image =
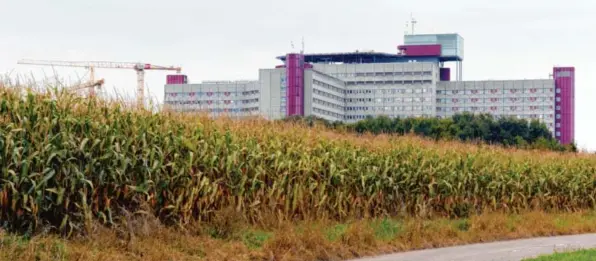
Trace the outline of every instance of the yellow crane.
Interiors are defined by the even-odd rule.
[[[28,60],[25,59],[18,61],[18,64],[52,66],[87,68],[90,72],[90,81],[75,88],[90,88],[90,94],[94,95],[94,87],[101,86],[103,83],[103,79],[99,81],[95,81],[94,71],[96,68],[119,69],[127,69],[136,71],[137,75],[137,88],[136,93],[137,105],[144,108],[144,102],[145,98],[144,93],[144,75],[146,70],[162,70],[175,71],[180,74],[182,67],[153,65],[148,63],[117,62],[105,61],[73,61],[39,60]]]

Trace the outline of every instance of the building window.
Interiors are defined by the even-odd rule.
[[[561,124],[560,123],[556,123],[556,127],[559,128],[561,127]]]
[[[561,136],[561,132],[557,131],[556,134],[557,137],[560,137]]]
[[[571,71],[559,71],[555,73],[555,76],[558,77],[571,77]]]
[[[560,88],[556,88],[556,93],[561,93],[561,89]]]
[[[561,101],[561,98],[560,97],[556,97],[556,101],[559,102]]]
[[[556,114],[556,119],[561,119],[561,115],[560,114]]]

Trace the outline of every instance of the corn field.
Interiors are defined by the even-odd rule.
[[[36,231],[43,227],[50,227],[61,233],[83,232],[92,221],[110,225],[122,215],[122,209],[138,211],[145,205],[166,224],[184,225],[192,221],[209,222],[218,210],[232,207],[252,223],[272,217],[285,220],[299,220],[309,218],[341,219],[368,216],[400,215],[460,217],[484,211],[516,212],[532,209],[555,210],[574,210],[596,207],[596,158],[584,155],[521,151],[447,143],[436,143],[412,137],[358,136],[296,125],[255,120],[240,121],[212,120],[196,115],[184,115],[167,112],[154,113],[126,109],[119,104],[79,98],[68,94],[23,93],[3,87],[0,91],[0,226],[13,231]]]

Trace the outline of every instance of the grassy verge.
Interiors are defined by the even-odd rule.
[[[157,261],[169,260],[344,260],[357,257],[418,249],[448,246],[480,242],[542,236],[596,232],[596,214],[592,212],[547,214],[542,212],[533,212],[518,215],[502,214],[484,214],[464,219],[370,219],[338,223],[339,222],[307,221],[283,224],[275,227],[265,228],[253,225],[226,223],[226,227],[196,225],[188,227],[184,230],[163,226],[159,222],[143,220],[133,222],[125,229],[96,226],[93,234],[83,238],[62,239],[52,235],[41,235],[30,238],[3,233],[0,246],[0,260],[108,260],[112,261],[137,260]],[[567,259],[537,259],[541,260],[569,260]]]
[[[528,259],[524,261],[591,261],[596,260],[596,250],[580,250],[580,251],[565,253],[557,253],[552,255],[544,256],[539,257],[534,259]]]

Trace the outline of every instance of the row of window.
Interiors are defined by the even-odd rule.
[[[343,115],[337,113],[322,109],[314,107],[313,108],[313,112],[320,115],[325,115],[337,118],[338,119],[342,119],[343,117]]]
[[[313,89],[313,93],[318,95],[332,99],[342,103],[346,101],[345,100],[344,98],[327,92],[319,90],[320,89],[314,88]]]
[[[380,80],[378,81],[346,81],[346,85],[348,86],[361,85],[404,85],[408,84],[412,85],[419,84],[431,84],[433,80]]]
[[[552,97],[547,98],[545,97],[512,97],[508,98],[437,98],[436,101],[438,103],[483,103],[509,102],[513,103],[520,102],[539,102],[552,101],[556,100]],[[556,99],[559,100],[561,99]]]
[[[383,113],[375,115],[383,115],[392,118],[398,118],[417,117],[429,117],[429,114],[394,114]],[[347,115],[343,118],[347,120],[361,120],[366,118],[369,116],[376,116],[372,114],[368,114],[366,115]]]
[[[259,108],[257,107],[252,107],[250,108],[237,108],[223,109],[221,108],[209,109],[208,112],[213,113],[217,113],[236,112],[255,112],[259,110]]]
[[[328,107],[340,110],[344,110],[344,107],[339,105],[322,100],[315,98],[313,98],[313,102],[316,104],[319,104]]]
[[[404,98],[349,98],[348,97],[347,102],[351,103],[364,102],[388,103],[398,103],[405,102],[403,103],[420,102],[430,102],[432,98],[428,97],[406,97]]]
[[[282,84],[280,90],[280,112],[283,116],[284,115],[286,114],[287,100],[285,82],[285,78],[282,77]]]
[[[399,89],[395,88],[397,89],[381,89],[373,90],[367,89],[347,90],[347,94],[374,94],[372,93],[379,94],[409,94],[414,93],[418,94],[427,93],[428,89],[427,88],[405,89]]]
[[[259,94],[259,90],[253,90],[251,91],[244,91],[243,90],[242,95],[250,95]]]
[[[205,112],[214,113],[240,113],[253,112],[258,111],[258,107],[244,108],[209,108],[211,109],[205,108],[195,108],[187,107],[185,108],[179,108],[180,110],[187,111]]]
[[[205,91],[187,92],[170,92],[166,93],[166,96],[174,97],[183,96],[181,97],[188,96],[192,97],[196,96],[203,97],[201,96],[214,97],[235,97],[240,95],[238,94],[244,95],[248,95],[257,94],[260,92],[257,90],[252,90],[254,91],[232,92],[228,91],[222,92]]]
[[[548,88],[542,88],[518,89],[511,89],[494,88],[490,89],[484,89],[450,90],[437,90],[436,93],[438,94],[451,95],[468,94],[466,95],[487,94],[521,94],[526,93],[524,94],[543,93],[552,93],[554,89]]]
[[[376,102],[393,103],[406,102],[404,103],[415,102],[430,102],[432,98],[428,97],[405,97],[403,98],[376,98],[375,100]]]
[[[317,80],[313,80],[313,84],[329,90],[339,93],[345,94],[346,92],[346,90],[341,88],[339,88]]]
[[[429,114],[415,114],[405,113],[401,114],[377,113],[378,114],[355,115],[347,115],[343,117],[347,120],[360,120],[364,119],[368,116],[380,115],[384,115],[391,118],[395,118],[418,117],[429,117]],[[534,119],[541,120],[548,117],[546,115],[515,115],[516,118],[521,119]],[[493,118],[498,119],[506,117],[510,117],[510,115],[494,115]],[[555,125],[552,123],[547,123],[546,126],[551,128]],[[436,118],[447,118],[451,116],[444,116],[440,115]],[[556,126],[560,128],[560,123],[557,123]],[[549,116],[552,118],[552,115]]]
[[[331,73],[330,75],[340,78],[351,77],[367,77],[378,76],[376,77],[383,76],[430,76],[432,75],[432,71],[415,71],[411,72],[372,72],[350,73]]]
[[[432,106],[356,106],[354,107],[346,107],[347,112],[348,111],[421,111],[423,110],[432,111],[434,107]]]
[[[350,120],[361,120],[366,118],[368,116],[366,115],[347,115],[346,114],[345,119]]]
[[[415,71],[411,72],[376,72],[356,73],[353,75],[356,77],[363,77],[384,76],[430,76],[432,75],[432,71]]]
[[[504,107],[496,106],[480,107],[474,106],[469,107],[437,107],[436,110],[440,112],[485,112],[508,111],[520,111],[518,112],[527,111],[545,111],[549,109],[545,106],[531,106],[527,107],[517,106],[506,106]],[[553,118],[553,115],[551,113],[550,118]],[[552,106],[550,109],[552,110]]]
[[[189,101],[167,100],[163,102],[166,104],[174,105],[181,104],[190,104],[207,105],[211,105],[224,104],[228,105],[241,104],[247,104],[258,103],[260,99],[256,98],[255,99],[241,100],[240,101],[236,100],[187,100]]]

